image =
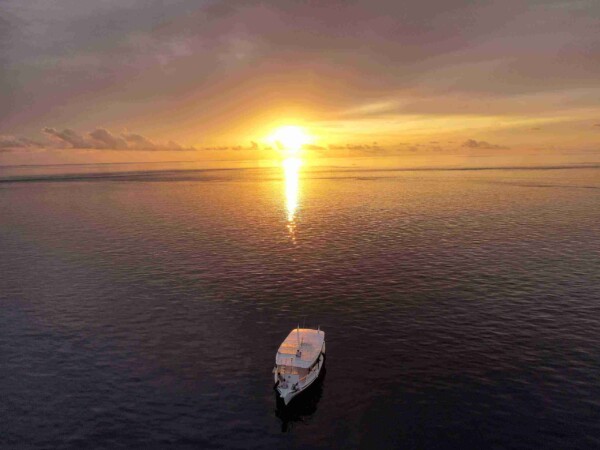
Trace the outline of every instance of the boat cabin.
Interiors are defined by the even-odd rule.
[[[324,348],[324,332],[320,330],[298,328],[291,331],[279,348],[276,357],[276,371],[282,375],[299,375],[299,379],[305,377],[314,367],[318,363],[318,359]]]

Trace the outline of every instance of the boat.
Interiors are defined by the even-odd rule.
[[[297,328],[290,332],[279,348],[276,355],[276,362],[273,371],[276,390],[283,401],[285,405],[317,380],[325,362],[325,332],[319,329]]]

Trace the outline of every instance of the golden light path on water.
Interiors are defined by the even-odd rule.
[[[302,163],[301,159],[297,157],[289,157],[284,160],[282,164],[284,172],[285,188],[285,197],[287,217],[287,226],[290,237],[295,244],[296,240],[296,215],[299,203],[299,174]]]

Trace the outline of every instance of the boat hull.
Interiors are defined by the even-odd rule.
[[[319,356],[319,360],[317,368],[314,375],[308,379],[307,379],[305,383],[295,389],[290,387],[290,388],[285,389],[280,386],[277,379],[277,375],[275,375],[275,380],[276,384],[275,387],[279,396],[286,406],[290,403],[290,401],[306,390],[314,383],[318,380],[322,372],[325,358],[325,354],[321,353]]]

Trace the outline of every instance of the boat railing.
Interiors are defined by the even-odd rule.
[[[298,383],[304,383],[308,377],[312,375],[314,373],[311,373],[313,372],[309,373],[303,377],[298,380]]]
[[[318,375],[319,371],[319,365],[315,365],[306,375],[298,380],[298,383],[303,383],[308,379],[309,379]]]
[[[301,375],[297,367],[288,365],[279,365],[277,372],[281,375]],[[319,372],[320,363],[313,366],[306,374],[298,379],[297,383],[303,383],[312,376]]]

